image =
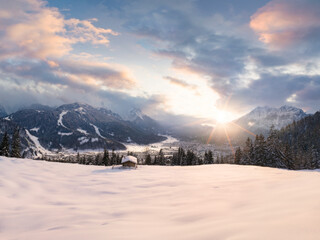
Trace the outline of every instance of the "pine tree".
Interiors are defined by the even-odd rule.
[[[158,155],[158,159],[156,160],[158,160],[158,164],[161,165],[165,165],[165,159],[164,154],[162,149],[161,148]]]
[[[213,153],[210,149],[208,152],[208,160],[207,158],[208,164],[213,164],[214,162],[213,157]]]
[[[153,165],[159,165],[158,158],[159,157],[155,156],[154,157]]]
[[[77,162],[80,164],[81,159],[80,161],[80,155],[78,151],[77,156]]]
[[[19,132],[19,128],[16,128],[14,132],[13,137],[12,144],[11,157],[20,158],[21,158],[21,144]]]
[[[219,164],[220,164],[221,159],[221,155],[219,155],[221,154],[217,155],[216,163]]]
[[[94,161],[94,165],[101,165],[102,161],[100,161],[101,157],[100,159],[100,154],[97,154]]]
[[[111,155],[111,165],[116,165],[117,163],[117,157],[115,153],[115,151],[113,148]]]
[[[119,165],[121,164],[121,158],[119,154],[116,154],[116,164]]]
[[[147,154],[145,162],[146,165],[151,165],[151,155],[149,154]]]
[[[267,151],[266,144],[264,137],[261,133],[260,135],[257,135],[254,144],[254,151],[253,149],[254,161],[255,161],[254,165],[263,166],[265,166],[266,160]]]
[[[245,146],[242,153],[242,157],[239,163],[242,164],[246,165],[251,164],[252,164],[253,160],[253,145],[252,140],[248,137],[246,141]]]
[[[104,147],[104,152],[102,160],[102,164],[105,166],[111,165],[110,164],[109,153],[107,149],[105,148]]]
[[[242,152],[240,147],[238,147],[235,152],[234,162],[235,164],[239,164],[241,162],[242,156]]]
[[[1,156],[5,156],[8,157],[9,155],[9,138],[7,132],[5,131],[0,147],[0,154]]]
[[[178,162],[178,153],[174,153],[172,157],[171,164],[171,165],[176,166],[174,165],[179,165]]]

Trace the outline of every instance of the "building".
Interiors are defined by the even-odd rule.
[[[137,158],[133,156],[125,156],[123,157],[121,162],[123,167],[136,167],[137,163]]]

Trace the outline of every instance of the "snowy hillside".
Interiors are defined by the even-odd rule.
[[[39,105],[32,106],[31,108],[23,109],[9,115],[6,120],[20,126],[24,130],[26,131],[30,141],[34,146],[28,146],[28,149],[33,149],[34,153],[38,152],[45,153],[47,150],[52,151],[62,151],[70,149],[76,150],[97,149],[102,149],[105,147],[109,149],[125,149],[124,143],[127,143],[129,138],[133,143],[140,144],[146,144],[153,143],[165,140],[165,138],[158,135],[158,132],[143,128],[132,122],[125,121],[117,114],[107,109],[101,108],[95,108],[86,104],[75,103],[71,104],[66,104],[56,108],[52,108]],[[149,119],[146,115],[144,119]]]
[[[290,106],[283,106],[279,108],[273,108],[265,106],[265,107],[258,107],[253,110],[249,113],[245,115],[237,120],[235,122],[245,128],[248,129],[257,134],[260,133],[266,133],[273,124],[276,129],[280,129],[293,122],[293,121],[297,121],[308,115],[301,109]]]
[[[319,239],[320,231],[318,224],[320,220],[320,173],[316,171],[292,171],[251,166],[219,165],[184,167],[139,166],[137,170],[113,170],[109,167],[74,165],[22,159],[10,159],[1,157],[0,162],[0,239],[48,240],[65,239],[114,239],[244,239],[248,240],[265,239]]]

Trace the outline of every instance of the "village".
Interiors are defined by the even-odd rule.
[[[146,145],[140,145],[131,143],[126,145],[127,149],[125,150],[106,150],[110,159],[114,158],[115,160],[109,165],[119,165],[126,156],[134,156],[137,160],[137,165],[145,164],[147,156],[151,156],[151,162],[161,153],[165,159],[165,165],[171,165],[171,160],[174,155],[178,153],[179,148],[193,152],[197,158],[204,158],[205,153],[211,151],[214,159],[216,160],[220,157],[224,157],[229,156],[232,152],[230,146],[226,144],[222,145],[204,144],[194,141],[179,141],[179,140],[168,135],[168,139],[162,142]],[[105,149],[94,150],[94,151],[90,150],[77,152],[73,151],[47,152],[46,154],[33,158],[36,160],[43,160],[56,162],[75,163],[90,165],[103,165],[102,160]]]

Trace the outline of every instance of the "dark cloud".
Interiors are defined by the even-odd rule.
[[[320,78],[318,77],[288,75],[277,75],[263,74],[260,79],[255,81],[247,88],[238,91],[231,97],[230,105],[237,107],[241,107],[245,106],[248,110],[257,106],[263,106],[267,105],[272,106],[278,106],[286,104],[291,104],[314,111],[318,110],[320,101],[319,93],[320,87]],[[294,95],[293,101],[288,101],[288,99]]]
[[[227,97],[231,95],[235,105],[239,106],[240,102],[246,106],[266,105],[268,104],[278,106],[285,103],[292,94],[296,94],[297,101],[290,104],[301,104],[311,98],[316,101],[312,104],[317,104],[315,90],[314,78],[307,75],[308,69],[317,59],[317,53],[320,49],[319,12],[319,1],[300,0],[290,1],[286,0],[264,1],[240,1],[212,1],[200,0],[191,2],[201,14],[195,11],[191,14],[190,10],[184,7],[180,9],[173,5],[160,8],[161,4],[154,4],[154,8],[140,11],[141,17],[131,18],[129,13],[127,23],[125,27],[141,37],[152,39],[155,54],[171,59],[174,68],[193,72],[209,79],[209,85],[222,96]],[[210,13],[217,13],[221,16],[227,18],[230,14],[234,16],[245,10],[243,5],[251,7],[245,14],[252,14],[250,27],[263,37],[271,36],[269,44],[278,44],[279,48],[275,49],[262,46],[255,40],[236,31],[232,32],[230,26],[226,25],[231,30],[227,33],[221,30],[223,26],[215,27],[215,23],[205,22],[212,20]],[[304,70],[307,74],[302,77],[303,73],[295,74],[294,64]],[[252,73],[258,76],[258,80],[248,77]],[[266,13],[272,19],[263,19]],[[254,66],[254,70],[247,69],[250,64]],[[246,15],[248,24],[251,15]],[[248,88],[244,88],[244,82],[247,82]],[[278,27],[281,32],[273,30]],[[285,46],[281,44],[289,43]]]

